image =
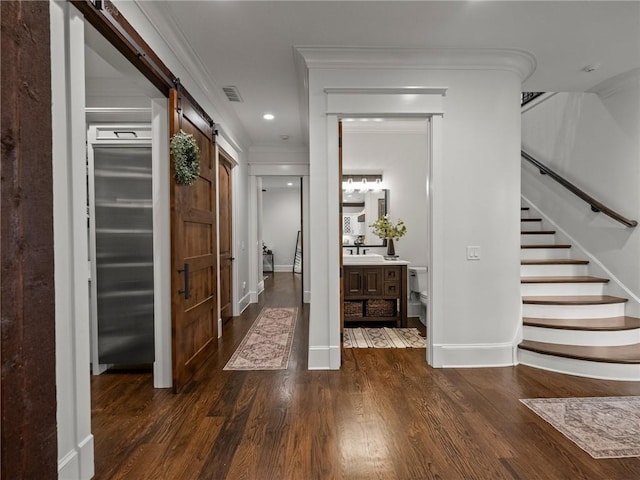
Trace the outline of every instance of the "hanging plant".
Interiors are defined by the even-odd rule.
[[[176,183],[180,185],[193,185],[198,177],[200,172],[199,155],[200,152],[195,139],[192,135],[181,130],[172,136],[170,146],[171,153],[174,157],[175,177]]]

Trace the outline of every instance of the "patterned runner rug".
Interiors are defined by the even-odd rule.
[[[343,348],[426,348],[426,338],[421,336],[417,328],[385,328],[344,328],[343,343]]]
[[[279,308],[264,307],[261,312],[224,368],[224,370],[278,370],[287,368],[295,329],[295,324],[297,317],[297,308],[293,307]]]
[[[636,457],[640,456],[640,397],[636,396],[617,397],[555,398],[526,399],[520,401],[562,433],[568,438],[596,459],[609,458]]]

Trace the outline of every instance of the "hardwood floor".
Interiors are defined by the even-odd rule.
[[[640,384],[594,380],[552,373],[523,366],[473,369],[429,369],[422,349],[344,349],[341,371],[307,371],[308,305],[301,307],[299,275],[278,272],[266,279],[266,292],[240,316],[226,323],[217,353],[207,361],[205,370],[177,396],[166,390],[153,390],[151,375],[142,373],[114,373],[92,378],[93,426],[97,479],[204,479],[227,480],[448,479],[640,479],[640,458],[595,460],[519,402],[520,398],[551,397],[640,395]],[[278,371],[222,371],[224,366],[263,306],[300,306],[289,369]]]

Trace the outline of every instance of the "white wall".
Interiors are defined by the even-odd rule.
[[[262,196],[263,200],[262,206],[263,210],[263,240],[269,249],[273,251],[276,271],[292,272],[297,233],[300,229],[300,189],[297,185],[289,188],[278,188],[268,187]]]
[[[486,55],[476,58],[472,50],[462,59],[426,58],[426,63],[415,67],[419,60],[413,51],[408,61],[399,68],[400,56],[382,52],[391,68],[383,68],[370,51],[362,62],[347,69],[341,57],[329,66],[320,52],[301,50],[309,66],[310,171],[311,175],[311,233],[314,245],[312,258],[312,300],[310,315],[309,368],[339,368],[339,306],[338,283],[339,266],[337,232],[333,227],[338,212],[331,199],[337,197],[337,165],[332,164],[337,155],[336,126],[328,112],[327,88],[372,88],[420,86],[445,88],[441,138],[434,138],[430,200],[438,223],[434,225],[432,251],[438,254],[431,261],[432,284],[437,283],[438,293],[432,295],[434,324],[430,334],[435,366],[460,366],[501,365],[514,363],[513,349],[516,333],[521,322],[520,264],[520,109],[519,102],[521,79],[531,72],[533,65],[530,57],[519,52],[497,52],[492,64]],[[466,261],[466,246],[481,246],[481,260]],[[397,103],[397,110],[408,111],[417,95],[405,95],[406,104]],[[345,56],[356,56],[351,49]]]
[[[234,292],[234,307],[233,314],[238,315],[248,306],[250,299],[250,257],[249,252],[252,247],[249,233],[250,203],[248,168],[247,164],[243,162],[235,166],[232,171],[232,190],[233,230],[234,250],[233,254],[234,260],[233,264],[234,274],[233,273],[235,287]],[[228,145],[222,144],[223,148],[237,160],[242,156]]]
[[[360,172],[382,173],[385,186],[388,190],[388,212],[394,224],[401,218],[407,227],[407,234],[394,244],[397,255],[415,265],[423,266],[427,265],[428,246],[427,241],[427,199],[426,195],[427,163],[429,150],[427,130],[427,122],[412,122],[403,129],[394,129],[376,128],[372,131],[350,131],[343,125],[343,172],[353,170]],[[387,247],[371,248],[371,252],[385,253]],[[420,125],[422,129],[421,134],[415,131]]]
[[[640,71],[610,80],[599,88],[600,93],[559,93],[524,113],[522,118],[523,149],[560,174],[593,197],[630,219],[640,220]],[[536,169],[523,162],[522,179],[522,194],[566,232],[623,284],[636,298],[640,296],[640,227],[629,228],[600,213],[593,213],[587,204],[550,179],[539,175]]]

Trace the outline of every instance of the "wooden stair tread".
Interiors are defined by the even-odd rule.
[[[529,284],[548,283],[608,283],[610,279],[588,276],[526,276],[521,278],[521,283]]]
[[[525,340],[519,344],[519,348],[539,353],[581,360],[610,363],[633,364],[640,364],[640,344],[636,344],[620,346],[579,346],[554,344]]]
[[[521,219],[521,222],[542,222],[542,219],[540,218],[525,218]]]
[[[557,232],[553,230],[541,230],[539,231],[521,231],[521,234],[526,234],[543,235],[554,234]]]
[[[531,210],[530,209],[529,207],[521,207],[521,211]]]
[[[526,244],[528,245],[521,245],[522,250],[523,249],[558,249],[571,248],[571,244],[538,244],[530,245]]]
[[[576,296],[527,296],[522,298],[524,304],[551,305],[596,305],[626,303],[628,299],[619,297],[604,295],[578,295]]]
[[[528,326],[557,329],[572,330],[603,331],[615,331],[636,329],[640,328],[640,318],[625,316],[617,316],[619,317],[597,318],[567,319],[555,318],[535,318],[527,317],[523,318],[523,325]]]
[[[521,265],[585,265],[590,262],[587,260],[565,259],[526,259],[521,261]]]

